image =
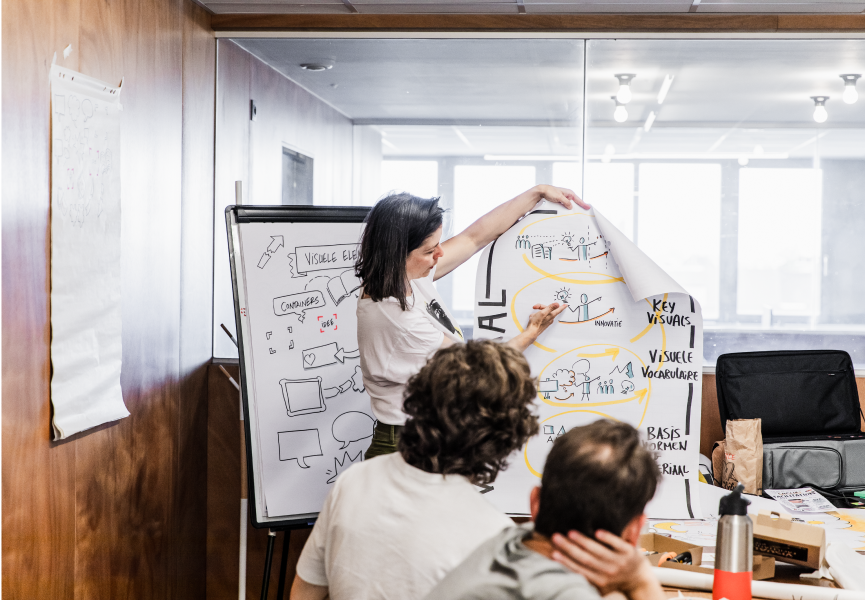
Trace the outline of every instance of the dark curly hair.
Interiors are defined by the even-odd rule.
[[[494,481],[498,473],[507,467],[507,458],[538,431],[538,420],[530,408],[537,393],[537,384],[523,355],[507,345],[488,341],[470,341],[465,344],[456,344],[439,350],[427,364],[407,384],[403,410],[410,417],[400,437],[398,449],[407,463],[426,472],[463,475],[476,484],[484,484]]]

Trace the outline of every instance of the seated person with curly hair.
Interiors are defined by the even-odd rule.
[[[342,472],[328,495],[299,560],[291,594],[292,600],[330,599],[335,600],[391,599],[396,600],[420,599],[479,544],[514,523],[492,506],[473,484],[489,484],[506,465],[506,459],[538,431],[538,421],[530,408],[537,389],[523,354],[507,345],[490,342],[470,342],[442,348],[408,383],[403,408],[409,418],[399,440],[398,452],[369,459]]]
[[[649,565],[636,548],[645,521],[644,508],[655,492],[660,476],[654,457],[643,445],[636,430],[625,423],[600,420],[589,425],[572,429],[557,439],[546,461],[541,484],[531,491],[530,504],[533,523],[509,528],[478,547],[464,562],[449,573],[427,596],[427,600],[501,600],[518,598],[528,600],[591,600],[613,591],[623,593],[632,600],[652,600],[666,598]],[[574,562],[557,550],[566,534],[577,546],[570,554]],[[617,554],[630,554],[631,568],[618,569],[612,567]]]

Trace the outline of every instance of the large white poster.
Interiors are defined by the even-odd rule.
[[[487,492],[487,498],[506,513],[528,514],[529,489],[539,484],[544,462],[554,440],[569,429],[604,417],[627,422],[638,428],[657,455],[664,482],[647,510],[651,517],[699,518],[700,504],[697,498],[702,359],[702,318],[699,304],[597,211],[567,210],[557,205],[541,205],[484,251],[479,264],[476,293],[474,338],[512,338],[523,330],[534,304],[565,303],[569,306],[525,354],[540,381],[536,403],[542,430],[519,451]]]
[[[373,435],[374,421],[360,370],[356,312],[360,284],[354,273],[363,225],[359,223],[288,223],[273,222],[239,224],[239,237],[243,264],[240,299],[246,383],[250,401],[250,430],[254,451],[257,503],[263,494],[268,518],[319,512],[331,485],[346,468],[361,461]]]
[[[122,353],[121,338],[121,302],[120,89],[54,64],[50,71],[51,93],[52,198],[51,207],[51,356],[52,364],[51,397],[54,410],[53,423],[55,439],[62,439],[92,427],[129,416],[122,397],[120,382]]]

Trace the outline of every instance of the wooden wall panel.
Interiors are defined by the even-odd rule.
[[[237,381],[239,377],[237,361],[228,360],[212,365],[209,370],[208,432],[207,505],[208,521],[207,562],[207,600],[232,600],[238,596],[239,565],[240,500],[240,459],[239,394],[218,367],[221,363]],[[248,513],[243,516],[247,522],[247,568],[246,591],[248,598],[260,598],[267,539],[267,529],[253,529]],[[286,590],[290,589],[297,561],[312,528],[292,531],[290,538]],[[268,598],[277,599],[278,572],[284,534],[279,532],[276,542]]]
[[[184,143],[194,152],[212,151],[213,78],[213,38],[208,14],[189,0],[75,0],[16,0],[5,3],[3,83],[3,158],[8,174],[3,183],[3,447],[3,598],[204,598],[204,584],[203,483],[206,388],[200,371],[197,383],[187,379],[208,359],[201,349],[210,347],[210,327],[200,328],[189,311],[182,312],[182,289],[199,302],[210,297],[210,282],[181,269],[181,233],[207,242],[206,252],[188,258],[209,273],[212,198],[210,169],[189,169],[184,180]],[[49,140],[48,66],[56,50],[58,63],[112,83],[125,79],[122,95],[121,190],[122,197],[123,359],[121,383],[130,418],[93,429],[61,443],[50,442],[50,319],[48,310]],[[190,82],[188,112],[205,113],[184,130],[184,74],[204,73]],[[64,61],[61,50],[71,42],[73,52]],[[182,220],[184,206],[197,218]]]
[[[208,368],[207,449],[207,596],[208,600],[232,600],[238,597],[240,522],[241,512],[241,473],[239,393],[231,384],[216,364]],[[239,370],[235,360],[233,364],[224,364],[230,374],[239,382]]]
[[[177,460],[178,477],[184,482],[174,499],[178,525],[174,528],[175,540],[172,545],[177,554],[173,579],[178,582],[177,599],[200,597],[206,588],[207,404],[207,372],[212,354],[212,265],[213,179],[216,44],[209,23],[211,16],[190,1],[184,4],[182,59],[183,70],[182,87],[183,114],[181,234],[180,325],[180,362],[181,384],[177,431],[179,442]]]
[[[4,3],[2,26],[3,56],[3,102],[2,257],[3,402],[2,537],[3,564],[2,585],[4,598],[73,598],[75,523],[74,445],[50,443],[49,360],[48,251],[49,165],[49,99],[48,76],[52,54],[70,43],[78,44],[78,2],[21,1]],[[67,62],[76,69],[77,54]],[[55,18],[45,19],[52,10]]]

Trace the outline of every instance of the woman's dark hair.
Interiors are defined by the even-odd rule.
[[[574,428],[556,439],[546,461],[541,483],[540,504],[535,520],[535,531],[550,538],[555,532],[565,535],[571,530],[576,530],[593,539],[599,528],[620,536],[630,520],[643,513],[646,505],[654,495],[660,478],[659,470],[652,452],[644,446],[636,429],[625,423],[602,419],[588,425]]]
[[[374,302],[389,297],[395,297],[399,302],[402,310],[408,310],[406,282],[406,260],[410,252],[420,247],[427,238],[442,226],[444,209],[438,206],[439,198],[423,199],[408,193],[390,194],[378,201],[367,216],[365,229],[362,236],[360,254],[355,267],[356,276],[362,281],[364,291]]]
[[[465,344],[456,344],[440,350],[407,384],[403,410],[409,417],[397,448],[408,464],[430,473],[463,475],[476,484],[484,484],[494,481],[498,473],[507,467],[507,458],[538,431],[538,420],[531,410],[532,402],[537,393],[537,382],[531,377],[529,364],[521,353],[506,345],[488,341],[470,341]]]

